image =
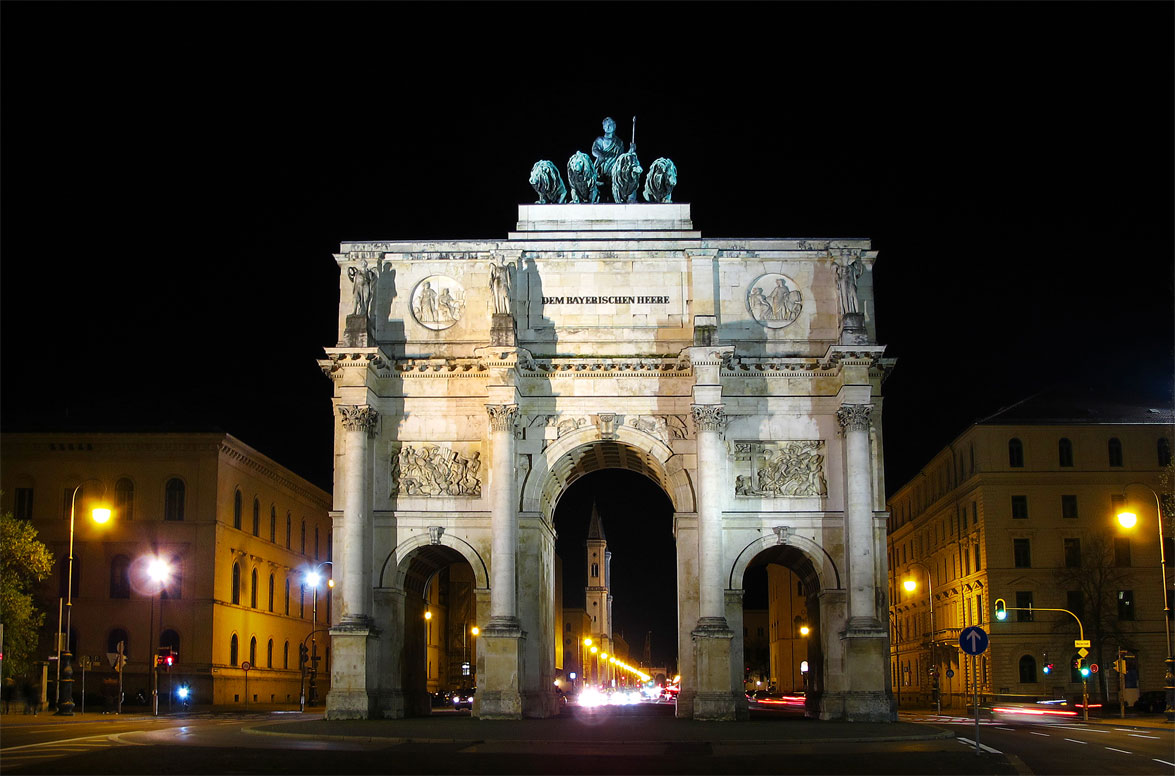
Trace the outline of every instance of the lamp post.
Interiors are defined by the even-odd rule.
[[[309,680],[309,702],[313,707],[317,702],[317,686],[316,682],[317,670],[316,632],[317,628],[317,586],[322,579],[321,570],[324,566],[331,565],[333,570],[333,562],[325,561],[316,565],[305,577],[305,581],[312,589],[312,629],[310,635],[311,642]],[[333,578],[329,578],[327,582],[328,588],[333,588],[334,584]]]
[[[86,482],[97,482],[103,485],[103,494],[106,486],[94,477],[84,481],[76,486],[71,496],[70,513],[69,546],[65,610],[66,614],[65,649],[59,652],[59,661],[60,678],[58,689],[58,701],[56,715],[73,716],[74,704],[72,697],[73,683],[72,653],[69,641],[72,630],[72,584],[74,552],[75,518],[77,496]],[[92,510],[92,519],[101,524],[109,521],[111,514],[110,508],[97,507]],[[60,650],[60,632],[58,638],[58,649]]]
[[[930,634],[929,645],[933,674],[932,691],[935,699],[936,713],[941,713],[941,697],[938,678],[939,674],[936,656],[934,640],[936,631],[935,626],[933,589],[930,569],[924,564],[918,561],[911,561],[908,565],[921,567],[926,573],[929,603],[930,623]],[[918,587],[915,579],[905,579],[902,586],[909,592],[913,592]]]
[[[1171,613],[1165,570],[1166,563],[1163,528],[1163,518],[1160,497],[1154,489],[1144,483],[1133,482],[1123,487],[1123,498],[1127,489],[1133,486],[1138,486],[1148,489],[1155,499],[1156,519],[1158,527],[1160,563],[1164,614],[1163,619],[1163,626],[1166,643],[1165,674],[1165,695],[1166,701],[1165,716],[1168,721],[1175,721],[1175,657],[1172,652]],[[1131,528],[1137,523],[1137,514],[1123,510],[1117,516],[1119,523],[1125,528]]]
[[[150,615],[151,669],[152,715],[158,717],[158,689],[157,642],[154,621],[155,600],[159,598],[162,591],[169,580],[172,570],[170,564],[163,558],[156,556],[149,560],[147,566],[147,575],[155,585],[155,590],[149,602]],[[162,611],[159,618],[162,622]]]
[[[587,686],[588,669],[584,655],[584,647],[592,647],[592,640],[590,637],[586,637],[581,641],[580,648],[580,657],[581,689]]]

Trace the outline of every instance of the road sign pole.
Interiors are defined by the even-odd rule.
[[[978,655],[972,655],[972,671],[975,717],[975,731],[974,735],[976,756],[980,756],[979,729],[979,717],[980,713],[979,704],[979,686],[977,670],[977,663]]]

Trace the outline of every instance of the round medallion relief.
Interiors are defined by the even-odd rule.
[[[759,323],[769,328],[776,329],[785,327],[794,322],[802,310],[802,295],[794,280],[782,274],[776,273],[769,273],[761,276],[754,282],[748,291],[747,304],[751,316]]]
[[[465,291],[459,282],[450,277],[441,275],[432,275],[419,282],[414,288],[411,298],[411,307],[413,315],[419,324],[433,330],[445,330],[461,319],[465,308]]]

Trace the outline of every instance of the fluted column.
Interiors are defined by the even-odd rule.
[[[490,627],[518,628],[516,592],[516,558],[518,538],[518,524],[515,506],[513,466],[514,454],[514,428],[518,412],[518,405],[486,405],[491,427],[491,475],[490,492],[492,539]]]
[[[339,410],[346,433],[346,449],[344,505],[344,554],[342,566],[342,610],[341,624],[370,624],[370,613],[365,610],[370,581],[366,579],[363,554],[365,547],[364,529],[369,519],[368,509],[370,484],[367,463],[368,440],[374,437],[378,418],[377,410],[367,405],[340,405]]]
[[[723,405],[692,405],[692,416],[696,431],[699,487],[698,511],[699,587],[699,628],[726,628],[722,566],[721,481],[723,469],[722,434],[726,421]]]
[[[869,404],[843,404],[836,414],[844,434],[846,462],[845,513],[846,550],[849,582],[849,630],[876,629],[881,628],[876,609],[873,515],[873,492],[869,432],[873,407]]]

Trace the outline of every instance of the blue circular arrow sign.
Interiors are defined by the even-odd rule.
[[[988,634],[984,630],[978,626],[969,626],[960,632],[959,642],[962,650],[969,655],[977,655],[982,653],[986,650],[989,640]]]

